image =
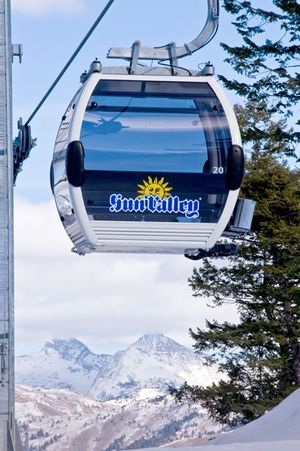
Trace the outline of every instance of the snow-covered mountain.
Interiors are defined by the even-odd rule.
[[[145,335],[126,349],[113,355],[95,355],[82,343],[75,339],[66,340],[56,339],[46,343],[42,351],[16,358],[16,383],[43,388],[60,389],[67,389],[82,394],[87,394],[94,399],[107,400],[127,396],[143,388],[162,389],[166,390],[170,386],[178,386],[187,381],[192,384],[207,385],[221,378],[215,368],[205,367],[200,357],[191,350],[177,343],[164,335]]]
[[[207,385],[215,381],[220,379],[220,374],[218,374],[216,369],[212,369],[204,366],[201,358],[191,350],[181,345],[169,338],[163,335],[145,335],[136,342],[123,351],[117,353],[100,369],[94,384],[89,392],[90,396],[96,399],[103,400],[125,396],[143,388],[151,388],[167,390],[168,386],[178,386],[187,381],[192,384]]]
[[[296,451],[300,450],[299,408],[300,390],[296,391],[274,409],[254,422],[232,432],[220,435],[216,440],[210,440],[221,431],[221,427],[211,422],[207,414],[199,405],[177,404],[166,391],[167,385],[179,385],[185,380],[192,384],[206,385],[220,378],[220,373],[203,366],[201,359],[190,350],[163,335],[145,335],[126,349],[112,356],[92,354],[87,347],[76,339],[66,340],[53,340],[47,343],[40,352],[17,358],[17,380],[32,386],[16,386],[16,415],[25,449],[54,451],[107,451],[155,446],[182,447],[209,444],[198,449],[204,450],[237,451]]]
[[[71,451],[108,451],[136,447],[156,446],[175,440],[189,439],[193,440],[220,430],[220,426],[215,425],[208,419],[208,415],[200,406],[182,405],[176,403],[168,393],[168,386],[180,386],[185,380],[192,384],[207,385],[221,378],[216,369],[210,369],[204,366],[201,358],[191,350],[162,335],[144,335],[128,348],[113,355],[95,355],[82,343],[75,339],[66,340],[55,339],[46,343],[42,351],[16,358],[16,380],[18,384],[16,395],[16,414],[25,449],[40,450]]]
[[[17,386],[16,393],[16,414],[24,448],[36,451],[108,451],[161,445],[176,441],[184,444],[186,440],[192,441],[201,439],[205,442],[210,437],[215,435],[221,428],[210,421],[199,405],[180,405],[174,401],[172,397],[154,389],[144,389],[136,391],[134,395],[116,400],[104,401],[97,401],[82,395],[63,390],[48,390],[22,386]]]
[[[98,355],[94,354],[81,342],[73,338],[68,340],[54,339],[46,343],[41,351],[16,358],[16,383],[37,387],[46,388],[68,389],[83,394],[88,392],[93,384],[100,368],[104,365],[111,359],[111,355]]]

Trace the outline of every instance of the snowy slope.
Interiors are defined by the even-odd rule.
[[[163,448],[166,449],[177,451],[180,449],[182,451],[300,451],[300,441],[273,441],[262,443],[263,442],[242,443],[238,443],[232,444],[211,446],[189,447],[185,447],[185,446],[173,448],[164,446]],[[146,448],[148,449],[142,451],[153,451],[159,448]]]
[[[300,388],[294,392],[268,413],[256,420],[230,432],[221,434],[218,438],[209,442],[209,447],[208,445],[190,448],[183,446],[181,447],[182,451],[300,451]],[[164,448],[177,450],[181,442],[176,442],[176,448],[172,448],[172,443]]]
[[[143,388],[154,388],[166,390],[170,386],[179,386],[185,381],[194,384],[207,385],[215,381],[220,379],[220,374],[218,374],[216,368],[211,369],[204,366],[199,356],[189,349],[177,343],[164,335],[145,335],[125,350],[116,354],[100,369],[94,384],[89,393],[92,398],[104,400],[127,395]]]
[[[22,386],[16,386],[16,414],[19,428],[25,449],[55,451],[108,451],[131,447],[148,446],[158,446],[184,437],[193,438],[218,432],[220,428],[212,423],[198,405],[178,405],[170,396],[166,396],[158,390],[150,389],[144,389],[136,392],[134,396],[104,402],[96,401],[85,396],[62,390],[48,390]]]
[[[252,442],[254,439],[258,442],[263,442],[281,440],[298,440],[300,444],[300,390],[299,388],[272,410],[256,420],[242,427],[220,437],[213,442],[217,444],[242,443]]]
[[[91,353],[89,349],[82,343],[75,339],[64,340],[58,339],[54,339],[51,341],[47,342],[41,351],[16,358],[16,383],[45,388],[59,388],[68,389],[80,393],[87,393],[93,384],[99,370],[112,356],[106,355],[98,355]]]

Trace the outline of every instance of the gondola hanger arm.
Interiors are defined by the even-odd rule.
[[[162,61],[182,58],[191,54],[208,44],[217,32],[219,21],[219,0],[207,0],[208,12],[206,22],[201,32],[195,39],[188,43],[186,43],[182,46],[174,46],[174,43],[170,43],[160,47],[152,47],[140,46],[138,58],[144,60],[158,60]],[[125,48],[113,47],[108,51],[107,58],[118,58],[132,60],[133,48]]]

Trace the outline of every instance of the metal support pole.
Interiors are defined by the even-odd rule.
[[[11,40],[11,21],[10,0],[0,0],[0,451],[16,451],[15,436],[14,379],[14,265],[13,234],[13,172],[12,127],[12,94],[11,67],[13,54]]]

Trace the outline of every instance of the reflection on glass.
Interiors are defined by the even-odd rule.
[[[205,163],[212,158],[210,154],[219,152],[218,143],[217,128],[228,130],[228,125],[223,111],[217,107],[216,97],[208,86],[202,95],[188,92],[187,99],[182,91],[182,87],[175,83],[138,83],[127,82],[128,96],[124,92],[126,87],[124,81],[122,93],[118,91],[118,81],[108,83],[100,81],[88,104],[82,126],[80,138],[84,146],[86,154],[85,163],[85,169],[90,170],[154,171],[167,172],[200,173],[205,169]],[[211,115],[218,116],[218,121],[214,121],[215,131],[211,130]],[[156,85],[160,86],[159,92]],[[228,136],[224,138],[228,141]]]

